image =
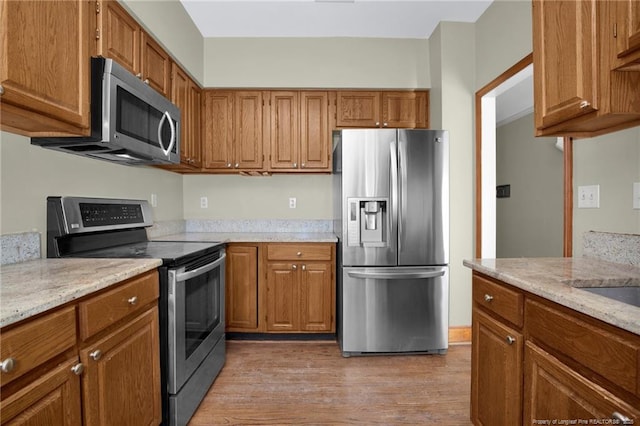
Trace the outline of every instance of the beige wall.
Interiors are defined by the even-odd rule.
[[[426,88],[430,87],[428,67],[428,41],[415,39],[330,38],[210,38],[205,40],[204,53],[205,83],[206,87],[278,87],[301,88]]]
[[[149,167],[130,167],[53,151],[31,145],[29,138],[2,132],[0,138],[1,161],[0,166],[0,198],[1,205],[0,234],[4,234],[37,230],[42,233],[46,233],[46,197],[52,195],[89,196],[121,198],[150,199],[151,192],[158,195],[158,207],[153,209],[154,220],[169,220],[182,219],[183,213],[182,184],[182,176],[162,170]],[[46,254],[46,249],[43,242],[43,254]]]
[[[496,257],[562,257],[563,250],[563,153],[555,147],[556,138],[534,138],[533,114],[530,114],[498,128],[496,134],[496,185],[511,184],[511,197],[496,199]]]
[[[640,210],[632,208],[632,182],[640,182],[640,126],[591,139],[579,139],[574,142],[574,230],[573,244],[575,257],[582,256],[582,235],[589,231],[596,231],[640,234]],[[577,202],[578,185],[600,185],[600,209],[577,209]]]

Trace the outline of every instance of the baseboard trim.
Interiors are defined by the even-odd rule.
[[[448,332],[449,339],[449,343],[471,343],[471,326],[455,326],[449,328],[449,334]]]

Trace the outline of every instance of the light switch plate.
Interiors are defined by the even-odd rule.
[[[636,182],[634,183],[633,184],[633,209],[640,209],[640,182]]]
[[[578,186],[578,208],[599,208],[599,185],[591,185],[587,186]]]

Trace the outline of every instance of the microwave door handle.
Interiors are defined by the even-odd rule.
[[[442,276],[446,273],[443,269],[439,271],[422,271],[400,272],[380,272],[352,271],[348,272],[348,276],[353,278],[370,279],[384,279],[388,280],[393,279],[411,279],[434,278]]]
[[[159,123],[158,128],[158,141],[159,145],[163,152],[165,156],[169,157],[169,155],[175,143],[175,127],[171,118],[168,111],[165,111]],[[168,119],[169,124],[171,131],[171,141],[168,148],[165,151],[162,137],[162,132],[161,132],[163,125],[164,121]]]
[[[214,269],[221,265],[225,260],[227,254],[223,254],[220,258],[213,262],[191,271],[176,274],[176,281],[179,282],[185,281],[195,277],[201,275]]]

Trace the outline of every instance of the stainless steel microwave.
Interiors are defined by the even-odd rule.
[[[31,139],[31,143],[42,147],[108,161],[132,165],[157,164],[174,164],[180,161],[180,141],[181,121],[179,108],[166,98],[113,60],[96,57],[91,59],[91,136],[75,137],[39,137]]]

